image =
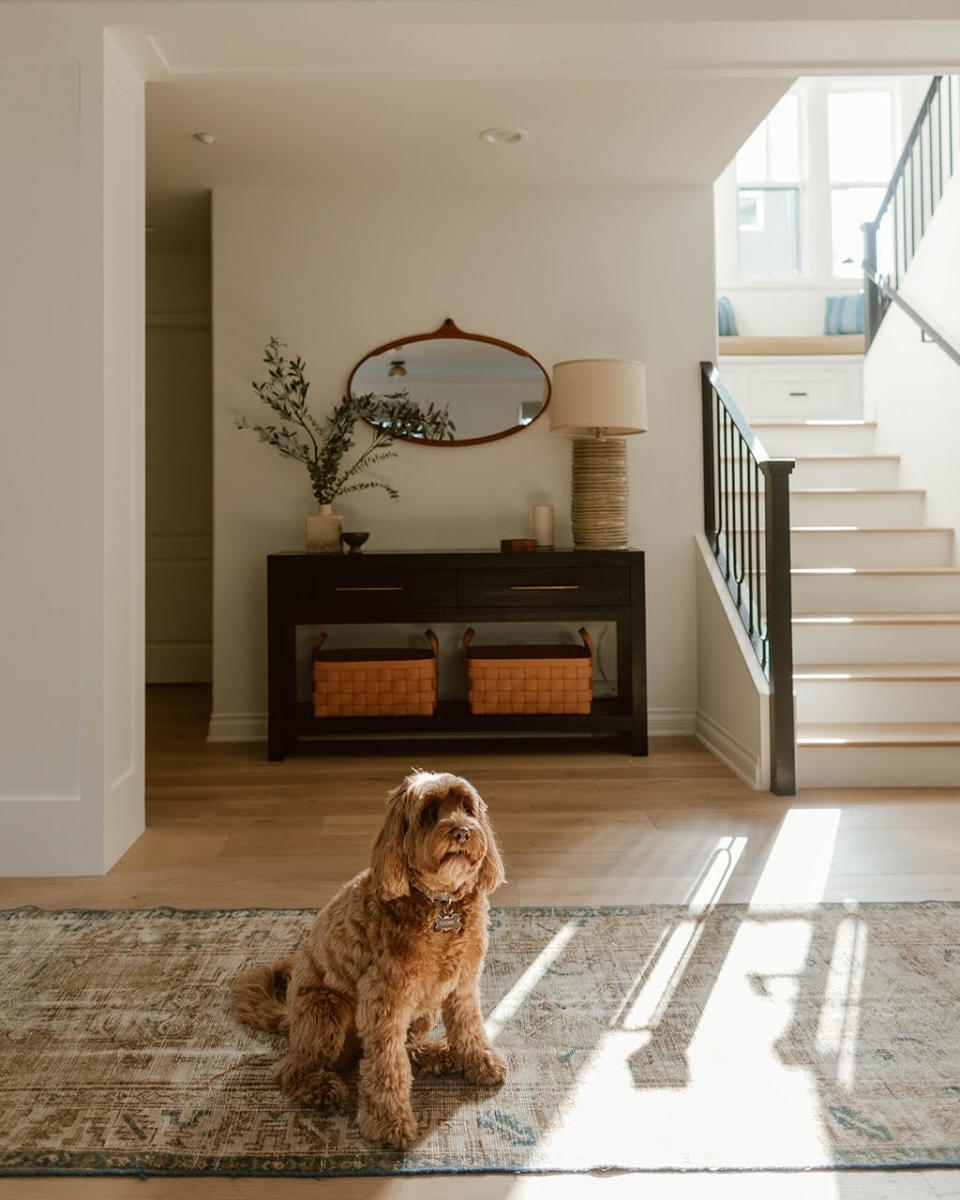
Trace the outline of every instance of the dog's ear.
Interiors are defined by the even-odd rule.
[[[404,781],[388,795],[386,819],[374,845],[371,856],[371,878],[378,897],[386,902],[411,894],[407,863],[403,842],[406,831],[406,818],[408,779]]]
[[[485,803],[481,800],[483,822],[487,848],[485,856],[480,866],[477,879],[479,889],[486,893],[490,893],[497,889],[505,880],[505,869],[488,815]]]

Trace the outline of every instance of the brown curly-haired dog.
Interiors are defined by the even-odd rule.
[[[274,1067],[274,1081],[292,1097],[318,1108],[341,1108],[347,1093],[340,1071],[361,1051],[359,1128],[366,1138],[401,1150],[410,1146],[419,1132],[410,1101],[412,1067],[429,1074],[462,1073],[472,1084],[497,1085],[506,1078],[506,1062],[486,1038],[477,987],[487,947],[488,895],[504,881],[504,871],[484,802],[472,784],[455,775],[416,772],[388,796],[386,820],[373,848],[370,867],[345,885],[320,913],[295,957],[242,974],[233,984],[232,1017],[258,1028],[290,1033],[289,1051]],[[424,1043],[440,1010],[446,1037],[440,1042]]]

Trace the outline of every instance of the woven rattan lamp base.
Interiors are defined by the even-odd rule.
[[[573,443],[571,513],[574,547],[578,549],[613,549],[628,547],[628,487],[626,445],[624,439],[615,437],[597,438],[576,438]]]

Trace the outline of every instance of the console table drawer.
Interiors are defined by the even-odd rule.
[[[305,572],[301,581],[294,583],[287,594],[293,599],[319,605],[326,609],[364,610],[389,608],[395,610],[429,607],[448,607],[455,604],[456,594],[455,572],[451,569],[389,570],[378,571],[346,572],[339,570]]]
[[[462,569],[458,572],[457,587],[458,604],[465,606],[473,605],[497,607],[539,607],[554,606],[573,607],[587,605],[619,606],[629,604],[629,573],[627,569],[615,567],[582,569],[542,568],[520,569]]]

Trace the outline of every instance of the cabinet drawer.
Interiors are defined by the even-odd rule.
[[[306,564],[307,569],[298,569],[283,580],[281,602],[296,607],[308,604],[327,610],[366,611],[373,609],[397,610],[430,607],[452,607],[456,600],[456,577],[453,569],[364,569],[356,571],[309,569],[310,564]]]
[[[753,417],[811,418],[847,415],[856,411],[859,399],[856,373],[848,370],[824,367],[790,368],[759,368],[750,371],[748,385],[748,411]]]
[[[461,569],[458,573],[457,591],[459,604],[498,607],[532,607],[594,605],[624,605],[629,603],[629,572],[626,568],[608,567],[585,570],[580,568],[508,569]]]

